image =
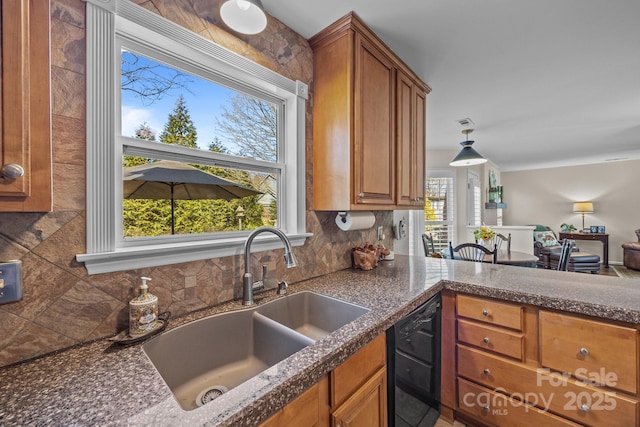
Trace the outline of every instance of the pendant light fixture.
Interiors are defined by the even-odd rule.
[[[464,166],[468,166],[482,164],[488,161],[474,149],[472,147],[473,141],[468,141],[468,134],[474,130],[472,129],[465,129],[461,132],[466,135],[466,140],[460,143],[463,147],[459,154],[448,164],[455,167]]]
[[[221,6],[220,13],[221,17],[225,24],[235,31],[240,33],[252,35],[262,32],[267,27],[267,18],[262,4],[260,0],[228,0]]]

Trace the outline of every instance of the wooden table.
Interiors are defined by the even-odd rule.
[[[603,256],[602,260],[605,268],[608,268],[609,242],[609,235],[604,233],[571,233],[559,232],[559,239],[565,239],[591,241],[598,241],[602,242],[603,246]]]
[[[513,251],[508,252],[504,250],[498,250],[497,264],[521,266],[531,267],[535,267],[539,258],[535,255],[523,252]],[[485,255],[483,262],[491,263],[492,259],[492,255]],[[451,258],[448,247],[442,253],[445,258]]]
[[[535,267],[539,258],[532,254],[521,252],[511,250],[513,251],[508,252],[504,250],[499,250],[497,257],[497,264],[513,265]],[[491,262],[491,255],[487,255],[487,262]]]

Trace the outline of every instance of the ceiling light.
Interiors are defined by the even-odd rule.
[[[263,5],[260,0],[228,0],[221,6],[220,13],[221,17],[225,24],[235,31],[245,34],[256,34],[261,32],[266,28],[267,20]]]
[[[472,129],[466,129],[461,132],[466,135],[467,140],[460,143],[463,147],[459,154],[448,164],[451,166],[468,166],[481,164],[487,162],[487,159],[480,155],[476,150],[472,148],[473,141],[468,141],[468,134],[474,130]]]

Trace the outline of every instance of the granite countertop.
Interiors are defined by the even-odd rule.
[[[603,276],[419,257],[396,256],[396,260],[383,262],[372,271],[344,270],[289,286],[290,293],[310,290],[371,308],[370,312],[226,393],[211,403],[189,412],[181,408],[139,345],[123,347],[101,340],[16,365],[0,368],[0,425],[79,425],[176,426],[180,425],[237,426],[253,426],[265,419],[419,305],[442,289],[447,289],[627,322],[640,324],[640,286],[637,280]],[[169,321],[169,329],[208,315],[242,308],[238,300]],[[277,298],[273,291],[256,297],[259,304]]]

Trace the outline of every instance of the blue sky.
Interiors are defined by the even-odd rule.
[[[126,136],[133,136],[137,128],[146,121],[158,138],[164,127],[169,115],[173,111],[176,101],[181,94],[184,98],[189,113],[197,131],[198,138],[197,143],[200,148],[207,149],[209,144],[216,135],[216,119],[222,112],[222,107],[230,97],[237,93],[232,90],[195,76],[190,75],[186,83],[187,88],[181,87],[174,89],[163,95],[161,99],[149,104],[129,90],[122,90],[122,134]],[[154,70],[159,75],[164,76],[172,74],[175,70],[162,65]]]

